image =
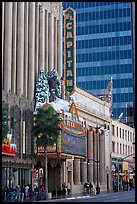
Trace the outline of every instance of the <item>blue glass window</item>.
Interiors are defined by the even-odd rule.
[[[127,8],[127,16],[131,16],[131,12],[130,8]]]
[[[95,20],[95,12],[92,13],[92,18],[90,19]]]
[[[131,24],[131,22],[128,22],[127,25],[127,30],[131,30],[132,29]]]
[[[111,38],[108,38],[108,46],[111,46]]]
[[[104,33],[107,32],[108,28],[107,30],[107,24],[105,24],[104,27]]]
[[[127,42],[129,42],[126,44],[131,44],[131,36],[128,36]]]

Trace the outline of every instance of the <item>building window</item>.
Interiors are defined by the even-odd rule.
[[[117,138],[118,136],[118,126],[117,128]]]
[[[133,142],[135,142],[135,136],[133,132]]]
[[[130,140],[132,143],[132,132],[130,132]]]
[[[120,129],[120,139],[121,137],[121,127]]]
[[[119,143],[117,143],[117,153],[119,153]]]
[[[123,145],[123,156],[124,154],[124,143]]]
[[[133,153],[135,153],[135,147],[133,147]]]
[[[112,125],[112,135],[115,136],[114,127],[114,125]]]
[[[129,140],[129,130],[128,132],[128,142]]]
[[[122,145],[120,143],[120,154],[122,154]]]
[[[128,155],[130,155],[130,147],[128,145]]]
[[[127,130],[125,130],[125,140],[127,140]]]
[[[115,152],[115,142],[112,142],[112,152]]]
[[[127,156],[127,144],[126,146],[126,152],[125,152]]]
[[[122,132],[123,140],[124,138],[124,130],[123,128]]]

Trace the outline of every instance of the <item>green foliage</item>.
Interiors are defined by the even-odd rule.
[[[3,106],[2,109],[2,139],[6,137],[9,130],[8,125],[8,119],[9,121],[8,116],[8,108],[5,106]]]
[[[55,111],[50,105],[49,107],[42,109],[38,109],[37,112],[36,116],[35,123],[33,126],[32,131],[34,137],[37,137],[41,132],[41,137],[37,139],[37,144],[40,146],[46,147],[47,146],[52,146],[57,142],[57,138],[60,132],[59,133],[60,129],[59,124],[61,123],[61,119],[59,118],[59,114],[55,112]]]

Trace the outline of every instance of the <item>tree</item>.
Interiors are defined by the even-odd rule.
[[[45,75],[43,70],[41,69],[40,68],[38,79],[36,85],[36,93],[35,95],[36,103],[39,102],[43,103],[45,102],[49,102],[49,95],[50,95],[49,91],[49,87],[47,77]]]
[[[48,184],[47,177],[48,179],[47,161],[47,146],[52,146],[57,143],[57,138],[60,133],[60,126],[61,120],[59,117],[60,113],[59,115],[51,106],[47,106],[46,108],[42,109],[43,108],[37,109],[36,117],[32,131],[34,137],[37,137],[37,145],[40,146],[44,147],[44,149],[45,155],[44,153],[45,161],[45,195],[47,199],[48,191]]]
[[[8,119],[9,121],[8,116],[8,111],[6,106],[5,106],[3,107],[2,108],[2,139],[6,137],[9,130],[8,125]]]

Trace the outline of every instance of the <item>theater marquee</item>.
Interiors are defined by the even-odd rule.
[[[65,90],[69,92],[73,91],[76,85],[76,28],[75,21],[76,23],[75,11],[71,8],[70,7],[65,11],[64,16],[64,72],[65,86]]]

